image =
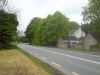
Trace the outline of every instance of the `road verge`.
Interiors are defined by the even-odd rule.
[[[28,55],[28,58],[35,62],[35,64],[41,67],[42,68],[51,75],[66,75],[64,73],[58,70],[47,63],[44,62],[33,56],[28,53],[24,50],[20,48],[18,49],[25,54],[27,57]]]

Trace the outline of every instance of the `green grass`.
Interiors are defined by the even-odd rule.
[[[11,43],[11,44],[6,45],[5,47],[1,47],[0,50],[5,50],[14,49],[18,49],[18,47],[14,44]]]

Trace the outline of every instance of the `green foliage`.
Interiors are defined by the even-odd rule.
[[[56,45],[58,38],[62,38],[68,35],[69,31],[73,29],[78,27],[78,24],[75,22],[70,22],[68,18],[64,16],[61,12],[58,11],[56,12],[52,15],[48,15],[48,17],[43,19],[39,18],[34,18],[31,22],[27,28],[26,33],[25,31],[26,36],[31,44],[40,45],[50,45],[48,46],[54,45],[52,46]]]
[[[6,12],[2,10],[0,10],[0,47],[7,46],[7,44],[8,44],[12,41],[13,41],[15,37],[14,37],[16,34],[17,26],[18,22],[15,14],[11,14]]]
[[[77,22],[71,21],[69,24],[70,29],[69,27],[70,30],[68,31],[72,30],[77,29],[79,28],[79,24]]]
[[[40,31],[42,20],[43,19],[38,18],[34,18],[34,21],[33,19],[27,28],[26,33],[25,31],[26,36],[28,39],[30,43],[34,43],[33,42],[38,44],[40,42],[36,40],[39,40],[39,37],[42,35],[39,33]]]
[[[19,42],[26,43],[28,42],[28,39],[24,36],[20,37],[19,38]]]
[[[85,7],[83,13],[82,13],[84,17],[84,21],[87,23],[89,23],[90,27],[89,25],[89,30],[90,32],[100,34],[100,0],[89,0],[89,2],[88,6]]]
[[[86,33],[86,36],[90,30],[90,27],[88,23],[86,24],[82,24],[81,26],[82,30]]]

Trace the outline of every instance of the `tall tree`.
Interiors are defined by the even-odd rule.
[[[69,27],[69,31],[75,30],[79,28],[79,24],[77,22],[71,21],[70,20]]]
[[[0,10],[0,45],[1,47],[6,46],[12,41],[13,41],[15,37],[14,36],[16,35],[17,27],[18,23],[17,18],[15,14],[8,13],[2,10]]]
[[[68,35],[68,30],[69,26],[68,28],[69,24],[68,26],[69,22],[69,19],[62,14],[62,13],[58,11],[56,12],[52,15],[48,15],[48,17],[44,19],[36,18],[33,20],[32,21],[29,26],[28,26],[26,31],[26,35],[32,43],[32,44],[41,45],[55,45],[59,37],[60,38],[61,38],[67,35]]]
[[[62,13],[58,11],[56,12],[51,16],[48,16],[47,19],[48,19],[47,24],[48,27],[46,33],[47,31],[48,36],[47,34],[47,38],[48,44],[52,45],[56,45],[58,39],[61,38],[62,38],[68,35],[68,29],[69,23],[69,19],[62,14]]]
[[[48,15],[47,18],[42,18],[44,19],[38,18],[34,18],[31,22],[27,28],[25,33],[26,35],[26,36],[31,44],[40,45],[47,45],[51,46],[52,45],[56,45],[57,42],[59,38],[62,38],[68,35],[69,31],[74,30],[72,29],[76,29],[80,26],[75,22],[70,22],[68,18],[61,13],[61,12],[58,11],[56,12],[52,15]]]
[[[37,17],[33,19],[27,28],[25,33],[27,38],[28,38],[29,42],[32,43],[37,43],[38,45],[40,38],[39,40],[40,35],[39,31],[40,31],[42,21],[44,21],[40,18],[37,18]]]
[[[89,23],[90,31],[91,32],[95,33],[100,34],[100,28],[99,30],[100,26],[100,0],[89,0],[89,3],[88,4],[84,9],[83,13],[82,13],[84,17],[84,21],[87,23]]]

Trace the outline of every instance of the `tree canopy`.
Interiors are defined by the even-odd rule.
[[[16,13],[10,13],[5,11],[5,7],[7,6],[8,0],[0,0],[0,49],[2,47],[3,48],[7,48],[10,43],[15,39],[17,28],[18,22]]]
[[[31,44],[42,45],[56,45],[58,38],[62,38],[68,35],[69,31],[73,29],[75,26],[76,28],[80,26],[78,24],[74,22],[70,22],[69,19],[70,18],[68,18],[61,13],[61,12],[58,11],[56,12],[52,15],[48,15],[47,18],[42,18],[44,19],[40,18],[34,18],[31,22],[27,28],[25,33],[26,35],[26,36]]]
[[[89,24],[88,28],[89,26],[89,32],[100,34],[100,0],[89,0],[89,1],[88,5],[84,8],[83,14],[82,12],[84,19],[85,23],[88,23]]]
[[[15,37],[14,36],[16,35],[17,27],[18,23],[17,18],[15,14],[5,12],[4,10],[0,10],[0,46],[3,47],[1,46],[6,46],[8,44],[12,41],[13,41]]]

